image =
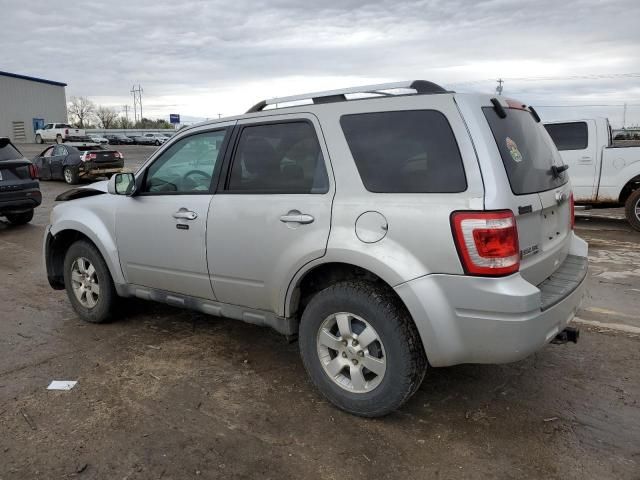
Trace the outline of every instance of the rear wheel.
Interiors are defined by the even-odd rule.
[[[625,203],[625,212],[627,220],[630,224],[635,230],[640,231],[640,189],[636,189],[638,190],[633,191]]]
[[[336,406],[352,414],[368,417],[375,417],[385,415],[400,407],[418,388],[424,376],[427,366],[426,357],[416,327],[405,308],[394,294],[386,289],[373,283],[348,281],[338,283],[316,294],[305,308],[300,325],[299,342],[302,359],[306,369],[313,382],[323,395]]]
[[[160,146],[160,144],[161,144],[159,140],[156,140],[155,143],[156,146]]]
[[[65,167],[63,171],[63,173],[64,179],[67,184],[73,185],[78,183],[78,175],[76,170],[70,167]]]
[[[42,144],[44,143],[42,138],[40,134],[37,134],[35,137],[35,142],[38,144]]]
[[[79,240],[71,245],[65,256],[64,265],[64,281],[68,297],[74,309],[83,320],[93,323],[100,323],[109,319],[114,309],[117,297],[111,276],[107,266],[101,255],[94,245],[84,240]]]
[[[7,218],[9,222],[15,225],[20,225],[28,223],[32,220],[34,213],[33,209],[26,212],[19,213],[13,214],[6,214],[6,218]]]
[[[56,142],[57,144],[61,144],[63,143],[63,139],[61,135],[59,133],[56,137]]]

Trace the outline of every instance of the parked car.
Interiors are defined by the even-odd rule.
[[[4,216],[10,223],[18,225],[27,223],[32,220],[35,208],[41,204],[42,196],[39,188],[37,167],[26,159],[12,143],[9,138],[0,137],[0,216]]]
[[[134,144],[134,140],[130,138],[123,134],[108,134],[104,137],[108,139],[109,144],[114,145],[130,145]]]
[[[105,137],[101,135],[95,134],[89,133],[91,134],[87,134],[91,142],[98,144],[109,144],[109,140]]]
[[[547,122],[545,126],[556,145],[565,163],[569,165],[576,203],[587,205],[624,206],[627,220],[634,229],[640,231],[640,146],[615,146],[612,139],[612,131],[607,118],[594,118],[593,119]]]
[[[86,141],[87,136],[84,130],[72,127],[71,125],[64,123],[50,123],[45,125],[43,129],[36,130],[35,137],[35,142],[39,144],[47,142],[54,142],[59,144],[70,141]]]
[[[159,146],[164,143],[168,139],[164,135],[156,133],[146,133],[140,136],[134,137],[134,141],[138,144],[143,145],[154,145]]]
[[[560,156],[536,113],[515,101],[481,95],[456,94],[425,80],[372,86],[262,101],[240,117],[207,122],[181,130],[166,148],[156,151],[137,173],[115,174],[110,180],[72,191],[54,208],[45,235],[45,258],[50,286],[65,289],[74,309],[86,322],[102,322],[112,317],[118,297],[137,296],[270,327],[287,336],[297,335],[303,363],[314,384],[334,405],[360,416],[380,416],[398,408],[418,389],[428,368],[466,363],[503,363],[523,359],[551,341],[577,340],[577,331],[567,327],[583,297],[587,267],[587,244],[574,233],[571,185]],[[364,93],[376,98],[348,100],[350,93]],[[312,104],[290,106],[304,99]]]
[[[104,176],[109,177],[115,173],[122,172],[124,164],[124,157],[120,152],[106,149],[100,145],[87,143],[67,143],[63,145],[50,146],[33,159],[39,171],[40,179],[45,180],[62,180],[71,185],[78,183],[81,178],[94,178]]]

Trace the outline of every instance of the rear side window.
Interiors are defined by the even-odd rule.
[[[512,192],[517,195],[522,195],[544,191],[559,187],[567,182],[566,172],[562,172],[556,177],[553,173],[554,157],[558,155],[555,146],[540,124],[536,123],[529,111],[515,109],[506,109],[507,114],[506,118],[500,118],[492,107],[484,107],[483,111],[492,132],[500,153],[509,181]]]
[[[550,124],[544,125],[547,131],[560,151],[571,150],[582,150],[587,148],[588,142],[588,130],[586,122],[569,122],[567,123]]]
[[[323,157],[314,127],[309,122],[295,122],[247,126],[242,129],[235,153],[228,183],[227,191],[242,193],[263,193],[304,194],[328,192],[329,184]]]
[[[365,188],[369,191],[379,193],[455,193],[465,191],[467,187],[462,160],[453,132],[446,118],[442,113],[430,110],[369,113],[346,115],[341,118],[341,126]]]

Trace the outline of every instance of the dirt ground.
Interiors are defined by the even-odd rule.
[[[579,344],[550,345],[522,362],[501,366],[468,365],[430,370],[418,393],[399,411],[383,419],[367,420],[344,414],[327,403],[308,382],[295,345],[270,330],[141,301],[128,302],[128,313],[113,324],[85,325],[74,314],[63,291],[49,289],[41,258],[42,235],[55,196],[67,188],[59,182],[43,182],[41,186],[45,199],[31,224],[15,228],[0,220],[0,479],[64,478],[101,479],[261,478],[266,479],[414,478],[423,479],[485,478],[640,479],[640,235],[620,220],[592,217],[578,219],[577,232],[590,242],[589,292],[577,319],[583,327]],[[121,147],[131,167],[138,165],[153,149],[141,147]],[[61,392],[45,390],[51,379],[79,381],[74,389]],[[26,145],[22,150],[31,157],[40,147]]]

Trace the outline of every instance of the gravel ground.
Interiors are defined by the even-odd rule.
[[[584,325],[578,345],[551,345],[521,362],[497,366],[469,365],[430,370],[418,393],[399,411],[383,419],[365,420],[344,414],[325,402],[307,381],[295,343],[291,344],[270,330],[141,301],[128,302],[128,313],[114,323],[103,325],[82,324],[71,309],[64,292],[50,290],[44,274],[41,257],[42,234],[55,196],[68,188],[61,182],[42,182],[44,201],[31,224],[14,228],[0,220],[0,306],[0,479],[63,478],[99,479],[266,478],[336,479],[341,478],[483,478],[640,479],[640,308],[640,235],[618,219],[578,219],[577,232],[590,242],[589,293],[577,320]],[[136,168],[154,149],[149,147],[118,147],[125,154],[127,165]],[[64,393],[45,390],[51,379],[78,380],[77,387]],[[36,153],[41,146],[22,146],[28,157]]]

